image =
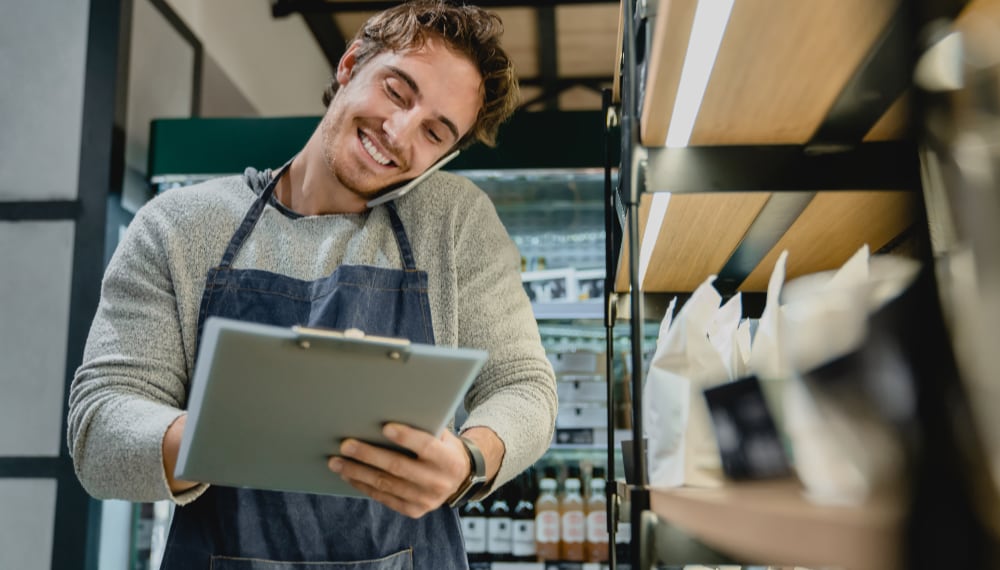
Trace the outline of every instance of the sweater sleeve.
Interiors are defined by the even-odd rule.
[[[162,459],[162,441],[167,428],[183,411],[188,381],[180,321],[167,252],[170,230],[164,213],[154,202],[140,210],[115,253],[104,276],[101,298],[87,341],[82,364],[78,369],[70,389],[67,439],[76,473],[85,489],[94,497],[146,502],[169,499],[181,504],[194,500],[208,486],[202,485],[173,497],[167,484]]]
[[[482,426],[492,429],[504,443],[505,454],[491,491],[513,478],[540,458],[551,444],[557,408],[554,374],[540,341],[537,325],[528,299],[521,284],[519,252],[497,216],[494,208],[485,195],[478,193],[478,198],[466,213],[456,236],[458,255],[458,323],[460,344],[486,349],[489,353],[489,359],[467,395],[465,403],[469,416],[461,430]]]

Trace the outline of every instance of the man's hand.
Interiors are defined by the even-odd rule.
[[[199,483],[180,480],[174,478],[174,473],[180,446],[186,422],[186,413],[176,419],[168,428],[164,436],[162,444],[162,454],[165,474],[168,485],[171,491],[175,495],[198,485]]]
[[[457,491],[461,483],[469,476],[471,469],[470,459],[460,439],[446,430],[438,439],[428,433],[400,424],[391,423],[384,426],[383,433],[390,441],[413,452],[418,457],[412,458],[397,452],[369,445],[354,439],[347,439],[340,446],[341,457],[332,457],[329,462],[329,468],[354,487],[377,501],[398,512],[412,518],[418,518],[438,508]],[[472,428],[463,435],[475,441],[483,452],[487,463],[487,477],[491,481],[498,470],[503,454],[503,444],[493,432],[486,428]]]

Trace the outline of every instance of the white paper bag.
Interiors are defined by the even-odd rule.
[[[779,433],[785,432],[783,395],[785,383],[790,374],[790,367],[784,350],[783,325],[780,303],[780,297],[784,282],[788,251],[784,250],[780,255],[772,271],[767,290],[765,307],[760,318],[750,351],[749,371],[758,377],[763,392]]]
[[[709,340],[722,359],[727,371],[727,380],[735,380],[745,375],[745,365],[739,344],[739,328],[741,323],[742,309],[742,301],[741,294],[737,293],[720,308],[716,312],[708,328],[708,334]]]
[[[712,285],[716,276],[712,276],[698,287],[663,333],[663,326],[644,386],[643,413],[649,453],[650,483],[659,486],[715,486],[721,482],[720,460],[702,390],[726,380],[728,376],[726,365],[708,338],[707,332],[719,308],[721,298]]]

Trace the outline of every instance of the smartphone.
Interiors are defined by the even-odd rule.
[[[399,188],[389,191],[382,195],[366,203],[371,208],[398,198],[409,192],[432,174],[460,154],[460,150],[455,150],[431,166],[418,176]]]

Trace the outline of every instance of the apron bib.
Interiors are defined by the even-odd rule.
[[[242,570],[443,570],[468,568],[457,512],[445,506],[415,521],[369,499],[210,486],[198,499],[175,510],[161,568],[165,570],[184,569]],[[411,246],[393,202],[386,204],[404,269],[389,269],[367,266],[340,266],[329,276],[310,282],[260,270],[232,268],[232,263],[269,202],[284,168],[274,177],[252,205],[230,241],[219,265],[209,271],[200,309],[198,328],[199,343],[204,321],[211,315],[285,327],[296,325],[337,329],[357,328],[371,335],[407,338],[414,343],[434,343],[427,289],[427,273],[416,269]]]

